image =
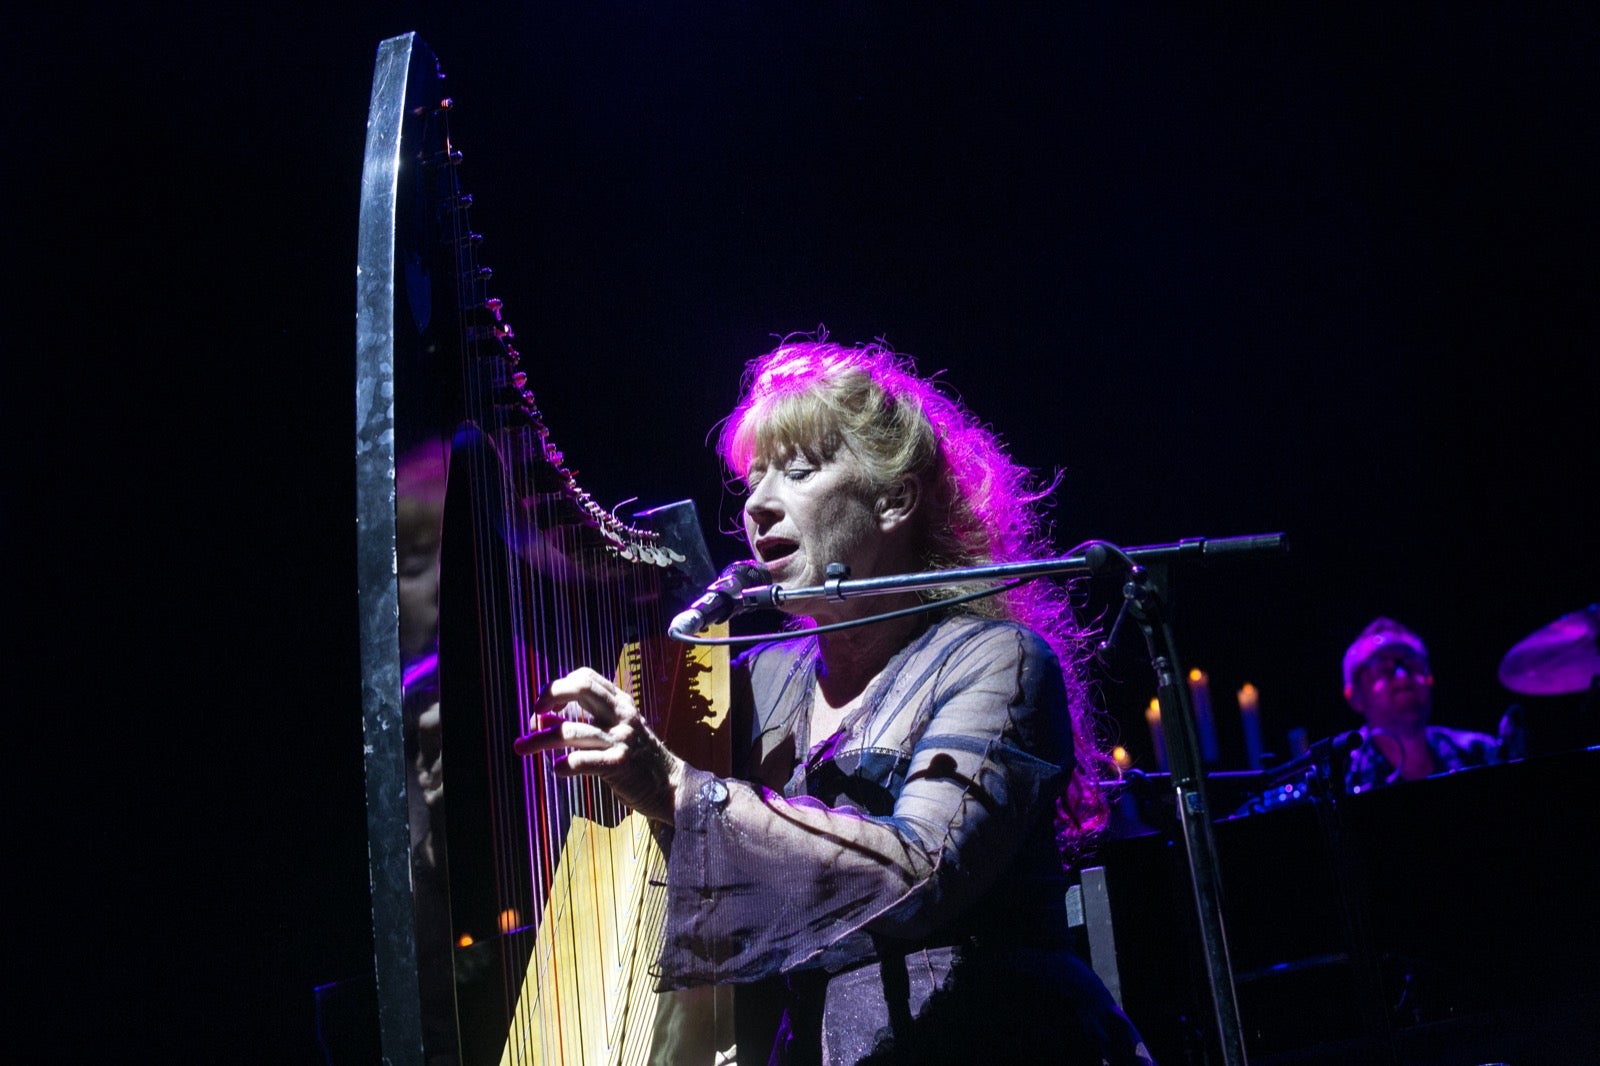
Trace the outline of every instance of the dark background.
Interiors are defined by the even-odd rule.
[[[476,226],[552,432],[601,502],[697,500],[719,564],[740,555],[706,435],[734,401],[738,368],[780,334],[824,324],[842,342],[881,338],[948,377],[1032,467],[1064,473],[1054,514],[1061,551],[1093,536],[1126,546],[1283,531],[1288,555],[1173,575],[1179,654],[1209,672],[1229,758],[1238,767],[1232,692],[1258,685],[1269,749],[1296,726],[1320,737],[1356,724],[1339,697],[1339,656],[1369,618],[1388,613],[1417,629],[1432,647],[1441,723],[1490,730],[1511,701],[1495,670],[1514,643],[1595,598],[1598,103],[1593,72],[1600,20],[1590,4],[694,4],[463,3],[27,12],[6,68],[8,305],[6,523],[17,617],[11,627],[14,911],[23,1009],[64,1055],[96,1047],[179,1061],[314,1062],[313,987],[370,971],[354,514],[354,262],[364,127],[377,42],[415,30],[444,61]],[[1135,654],[1104,689],[1136,758],[1151,766],[1141,710],[1152,691]]]

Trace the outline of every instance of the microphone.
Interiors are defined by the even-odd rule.
[[[1343,733],[1317,741],[1304,753],[1280,765],[1264,771],[1270,787],[1281,785],[1317,765],[1331,762],[1334,758],[1348,755],[1363,745],[1366,739],[1360,729],[1356,728]]]
[[[751,560],[732,563],[707,588],[706,592],[672,620],[668,628],[669,635],[676,637],[691,635],[730,618],[744,607],[740,594],[746,589],[770,583],[770,574],[763,566]]]

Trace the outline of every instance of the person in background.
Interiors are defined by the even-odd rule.
[[[734,775],[724,778],[687,764],[658,741],[630,695],[592,668],[575,671],[546,686],[518,752],[565,750],[555,773],[599,775],[629,805],[652,820],[668,854],[666,931],[659,966],[662,989],[734,984],[738,1061],[749,1064],[962,1063],[1140,1064],[1153,1061],[1135,1028],[1070,942],[1063,901],[1069,863],[1082,856],[1106,818],[1097,783],[1115,772],[1096,729],[1085,678],[1088,646],[1059,585],[1040,581],[958,604],[953,590],[785,603],[792,625],[734,662]],[[741,400],[723,428],[718,451],[745,498],[742,521],[750,550],[774,583],[793,589],[822,585],[836,563],[854,579],[1011,561],[1050,554],[1038,508],[1046,493],[958,399],[881,343],[846,348],[822,336],[790,340],[746,366]]]
[[[1352,793],[1499,761],[1499,740],[1489,734],[1434,725],[1430,722],[1433,706],[1433,679],[1427,648],[1417,633],[1391,619],[1381,616],[1367,625],[1343,656],[1343,694],[1350,707],[1364,719],[1360,745],[1351,752],[1345,778],[1345,790]]]

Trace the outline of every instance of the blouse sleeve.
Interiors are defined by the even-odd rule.
[[[668,907],[661,967],[663,987],[749,981],[798,968],[844,965],[870,950],[872,936],[925,939],[972,907],[1007,869],[1028,836],[1047,823],[1071,758],[1070,728],[1059,664],[1046,643],[1031,631],[1012,625],[975,626],[918,650],[896,675],[892,702],[874,713],[870,726],[873,745],[903,743],[911,753],[905,781],[887,817],[802,796],[789,798],[764,787],[691,769],[678,796],[668,868]]]

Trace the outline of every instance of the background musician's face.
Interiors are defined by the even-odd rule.
[[[1414,733],[1425,727],[1430,717],[1433,681],[1427,660],[1402,647],[1382,650],[1356,670],[1349,700],[1351,706],[1366,719],[1370,727],[1398,734]]]
[[[443,441],[432,441],[416,447],[397,460],[395,511],[400,650],[409,663],[432,647],[439,628],[439,566],[448,461],[447,447]]]
[[[891,572],[890,540],[881,511],[880,495],[869,487],[861,462],[845,448],[828,460],[817,460],[798,454],[755,460],[746,475],[748,494],[743,510],[744,532],[757,560],[769,569],[773,583],[795,588],[822,585],[827,565],[836,561],[850,567],[851,577],[862,578]],[[819,617],[814,601],[805,606],[806,613]],[[828,605],[837,611],[847,605]]]

